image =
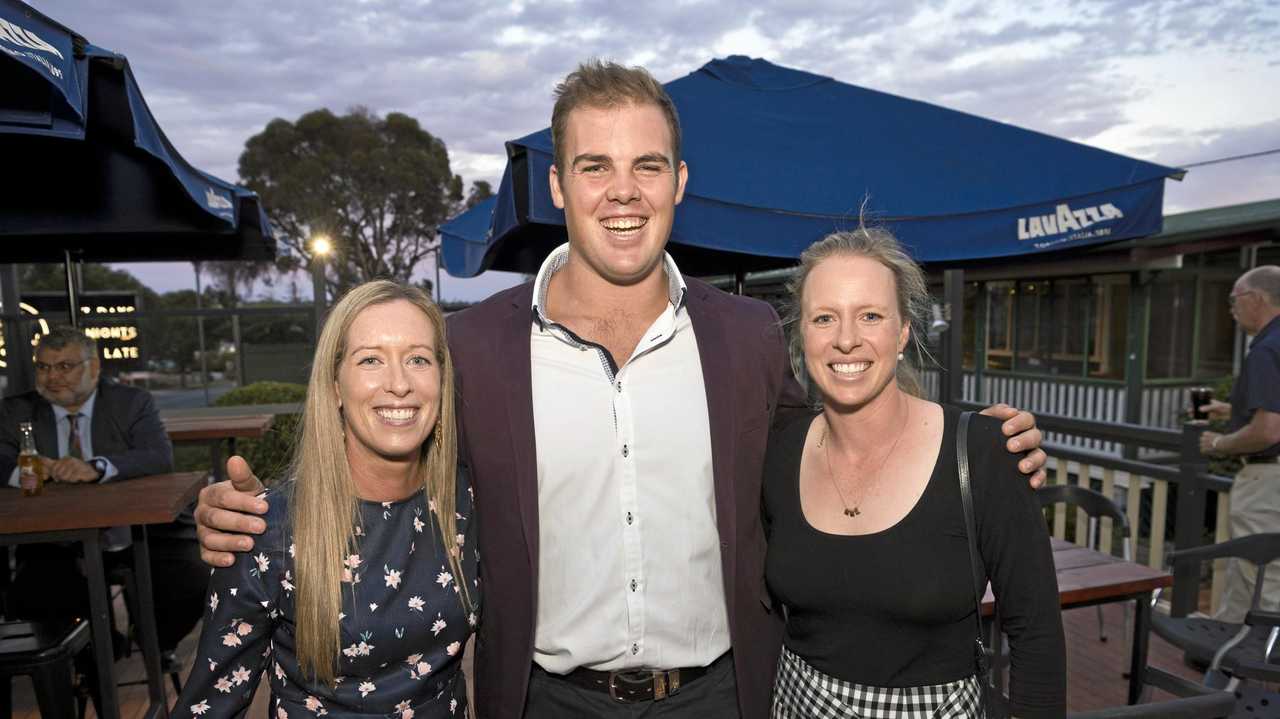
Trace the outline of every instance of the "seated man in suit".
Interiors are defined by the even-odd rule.
[[[32,422],[38,450],[53,482],[108,482],[173,471],[173,449],[149,392],[100,378],[101,363],[95,340],[71,327],[58,327],[40,338],[35,357],[36,390],[5,398],[0,406],[0,481],[18,486],[19,422]],[[201,562],[189,511],[188,521],[150,527],[149,535],[164,539],[148,542],[160,648],[167,656],[200,619],[209,572]],[[11,616],[30,619],[88,615],[88,586],[79,565],[80,545],[36,544],[17,548],[17,573],[8,593],[7,611]],[[115,565],[131,561],[129,528],[106,529],[103,539],[104,560],[108,574]]]

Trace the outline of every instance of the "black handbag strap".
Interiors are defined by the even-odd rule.
[[[982,706],[982,715],[989,719],[1001,719],[1010,715],[1008,704],[1002,692],[993,686],[990,672],[991,656],[983,640],[983,634],[981,606],[987,582],[977,546],[977,535],[972,493],[968,446],[968,426],[973,412],[965,411],[960,416],[957,431],[957,470],[964,513],[975,607],[976,638],[974,646],[976,673],[980,686]]]
[[[981,605],[986,586],[985,573],[980,562],[976,539],[976,533],[970,475],[968,444],[967,436],[969,423],[973,412],[967,411],[960,415],[957,431],[956,449],[957,455],[957,471],[964,514],[975,605],[975,620],[977,624],[977,641],[984,660],[986,656],[986,649],[982,639],[982,620]]]

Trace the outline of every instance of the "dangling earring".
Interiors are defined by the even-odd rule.
[[[897,356],[898,361],[902,361],[906,358],[903,352],[899,352]]]

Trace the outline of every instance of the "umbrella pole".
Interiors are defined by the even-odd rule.
[[[64,250],[64,264],[66,284],[66,291],[70,326],[77,329],[79,325],[78,317],[79,313],[78,295],[73,268],[73,263],[70,250]]]

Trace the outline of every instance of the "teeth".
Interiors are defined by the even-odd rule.
[[[377,410],[377,414],[383,418],[392,421],[406,421],[412,419],[416,414],[417,410],[414,408],[396,408],[394,409],[381,409]]]
[[[647,218],[633,217],[619,217],[602,220],[601,223],[606,229],[616,232],[625,232],[639,229],[647,223]]]
[[[832,363],[831,368],[838,373],[845,374],[856,374],[866,371],[870,366],[871,362],[856,362],[852,363]]]

